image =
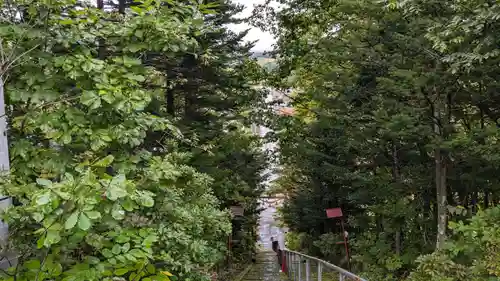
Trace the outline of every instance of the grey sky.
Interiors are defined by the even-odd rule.
[[[258,41],[252,50],[255,51],[267,51],[272,49],[272,45],[275,41],[272,35],[266,32],[264,32],[257,28],[249,26],[248,24],[241,24],[237,25],[231,25],[229,26],[232,30],[237,31],[241,31],[245,30],[249,28],[251,29],[245,38],[248,41],[253,41],[258,40]],[[263,4],[266,0],[232,0],[233,2],[245,5],[245,10],[241,13],[241,17],[245,17],[251,15],[252,10],[254,5]]]

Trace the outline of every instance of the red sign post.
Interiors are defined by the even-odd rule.
[[[331,209],[326,209],[326,213],[328,218],[340,218],[341,225],[342,231],[342,235],[345,241],[341,242],[336,243],[338,244],[344,244],[345,248],[346,255],[348,263],[349,270],[351,270],[350,260],[348,244],[347,232],[345,231],[343,214],[341,208],[329,208]]]

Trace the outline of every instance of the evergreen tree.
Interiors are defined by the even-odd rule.
[[[495,97],[497,64],[495,29],[498,19],[487,11],[497,9],[496,4],[485,1],[393,1],[385,2],[363,1],[323,1],[291,0],[278,12],[264,6],[257,9],[256,16],[268,13],[271,17],[259,20],[279,37],[275,53],[279,65],[269,83],[277,87],[294,89],[291,98],[296,114],[292,116],[275,116],[273,125],[280,147],[280,160],[284,168],[279,184],[288,194],[288,199],[282,211],[285,222],[292,230],[291,239],[297,248],[341,263],[343,249],[334,241],[341,241],[340,226],[326,218],[325,208],[341,207],[347,216],[347,226],[352,240],[355,270],[362,271],[372,280],[397,280],[408,275],[419,255],[436,250],[443,251],[449,234],[447,223],[470,217],[481,208],[487,208],[497,204],[498,186],[496,177],[498,153],[493,143],[498,135]]]

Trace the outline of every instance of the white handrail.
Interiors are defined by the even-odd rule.
[[[298,252],[286,249],[281,252],[283,252],[283,259],[287,273],[289,277],[292,281],[322,281],[323,268],[327,268],[339,273],[339,280],[344,281],[347,277],[349,280],[368,281],[344,269],[323,260]],[[318,265],[317,269],[318,271],[316,280],[311,280],[311,261]],[[306,265],[305,270],[305,279],[302,278],[302,268],[301,263],[305,260]],[[293,266],[294,263],[299,264],[298,268]]]

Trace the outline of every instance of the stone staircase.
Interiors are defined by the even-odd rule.
[[[270,250],[261,250],[257,255],[255,264],[251,267],[249,271],[242,277],[241,281],[280,281],[280,270],[277,259],[276,253]]]

